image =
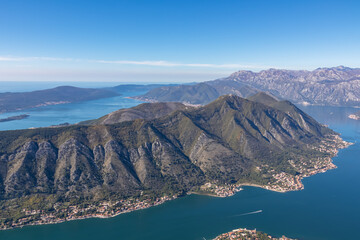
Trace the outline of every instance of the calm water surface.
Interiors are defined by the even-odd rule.
[[[302,239],[360,239],[360,191],[359,187],[360,183],[360,121],[348,119],[347,115],[356,111],[356,109],[348,108],[316,107],[301,107],[308,113],[341,134],[344,139],[356,143],[347,149],[341,150],[338,156],[334,158],[334,162],[339,168],[304,179],[305,190],[285,193],[277,193],[253,187],[248,187],[234,196],[227,198],[218,198],[193,195],[171,201],[159,206],[122,215],[107,219],[89,219],[53,225],[33,226],[0,232],[0,239],[28,240],[51,239],[84,239],[88,240],[107,239],[141,240],[146,239],[210,239],[221,233],[240,227],[255,228],[275,236],[285,235],[291,237]],[[60,122],[69,121],[76,111],[76,123],[82,114],[88,114],[89,109],[101,112],[92,114],[101,116],[103,107],[115,104],[116,110],[120,106],[127,107],[138,102],[125,102],[129,99],[119,98],[110,99],[85,103],[78,105],[45,109],[42,113],[45,119],[47,116],[54,117],[60,111],[62,116]],[[23,123],[28,126],[25,120],[17,121],[20,128]],[[263,210],[262,213],[242,215],[259,210]],[[32,116],[41,116],[37,110]],[[72,112],[68,117],[68,111]]]
[[[98,118],[111,112],[123,108],[127,108],[135,106],[143,102],[136,100],[126,98],[129,96],[134,96],[143,94],[146,92],[134,91],[127,91],[121,92],[120,89],[121,96],[117,96],[113,97],[84,102],[65,104],[41,107],[30,109],[23,111],[19,111],[0,114],[0,118],[6,118],[10,116],[14,116],[24,114],[29,114],[28,118],[20,120],[5,122],[0,122],[0,130],[5,130],[22,129],[36,127],[43,127],[65,123],[69,123],[73,124],[81,121]],[[54,83],[46,83],[45,86],[49,88],[66,84],[74,86],[85,87],[110,87],[117,84],[103,83],[88,83],[84,85],[84,83]],[[11,91],[23,91],[28,88],[28,83],[16,83],[8,84],[0,83],[4,85],[0,88],[0,92]],[[33,87],[41,89],[45,88],[41,83],[35,83]]]

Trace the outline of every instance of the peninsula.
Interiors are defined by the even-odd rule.
[[[104,89],[81,88],[69,86],[61,86],[55,88],[43,90],[34,91],[30,92],[10,92],[0,93],[0,113],[17,111],[22,110],[38,107],[52,105],[64,104],[68,103],[86,101],[116,96],[120,94],[112,90]]]
[[[96,120],[76,125],[0,132],[0,228],[5,229],[34,224],[45,224],[92,217],[109,217],[135,210],[150,207],[190,193],[207,194],[224,197],[229,196],[240,190],[243,185],[259,186],[270,190],[282,192],[303,189],[301,179],[308,176],[334,168],[331,158],[336,155],[338,149],[348,146],[334,131],[317,122],[288,101],[280,101],[264,93],[259,93],[247,99],[232,95],[225,95],[203,107],[190,107],[182,104],[154,103],[143,104],[127,110],[120,110]]]
[[[0,122],[5,122],[17,120],[21,120],[29,117],[29,115],[27,114],[20,114],[22,115],[12,116],[5,118],[0,119]]]

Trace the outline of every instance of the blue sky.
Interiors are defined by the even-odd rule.
[[[225,76],[237,70],[244,69],[258,71],[272,67],[291,69],[311,69],[341,65],[359,68],[360,44],[360,1],[304,1],[251,0],[245,1],[224,0],[220,1],[204,0],[174,0],[162,1],[156,0],[130,1],[90,0],[85,1],[61,0],[32,1],[0,0],[0,81],[136,81],[147,82],[162,81],[166,82],[195,81],[203,81]]]

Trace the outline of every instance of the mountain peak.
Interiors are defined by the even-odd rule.
[[[247,98],[248,100],[262,103],[266,105],[268,105],[272,104],[279,101],[278,100],[275,96],[274,96],[269,93],[264,92],[260,92]]]
[[[89,120],[78,123],[80,125],[91,125],[108,124],[121,123],[119,122],[131,121],[137,119],[142,119],[149,120],[167,115],[175,111],[179,110],[183,110],[192,108],[181,103],[175,102],[158,102],[154,103],[143,103],[134,107],[125,109],[118,110],[94,120]]]
[[[233,104],[234,103],[238,103],[242,102],[247,101],[246,99],[241,97],[234,94],[229,94],[221,96],[214,101],[214,102],[225,103],[225,102]]]

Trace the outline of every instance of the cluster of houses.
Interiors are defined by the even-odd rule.
[[[310,163],[305,161],[301,161],[296,163],[290,159],[289,163],[301,174],[297,176],[293,176],[284,172],[272,175],[276,181],[264,187],[267,189],[282,192],[294,190],[298,190],[303,189],[303,184],[302,186],[301,180],[303,177],[307,177],[319,173],[325,172],[330,169],[337,168],[332,162],[331,157],[335,156],[339,149],[347,147],[351,144],[342,140],[338,135],[334,135],[332,139],[323,140],[319,146],[313,146],[313,148],[321,152],[328,153],[331,155],[327,157],[320,157]]]
[[[59,204],[54,205],[54,212],[46,213],[42,210],[33,210],[23,209],[22,211],[25,215],[24,217],[20,218],[16,221],[10,223],[6,225],[1,226],[2,229],[6,229],[28,225],[37,225],[59,223],[66,221],[89,218],[95,217],[102,218],[112,217],[120,214],[142,209],[161,204],[169,200],[175,199],[178,196],[164,196],[153,200],[149,198],[144,200],[140,200],[135,198],[123,200],[112,202],[103,202],[97,205],[89,205],[86,207],[82,207],[75,205],[64,208]]]
[[[273,175],[274,180],[275,179],[277,180],[272,184],[271,189],[272,190],[276,191],[283,192],[294,190],[298,190],[303,188],[303,186],[300,180],[300,178],[299,176],[295,176],[295,178],[293,175],[283,172],[276,174]]]
[[[229,184],[222,185],[220,186],[216,184],[208,182],[201,186],[200,189],[203,192],[207,192],[207,193],[215,195],[219,197],[226,197],[234,195],[237,192],[241,191],[242,189],[239,185]]]

